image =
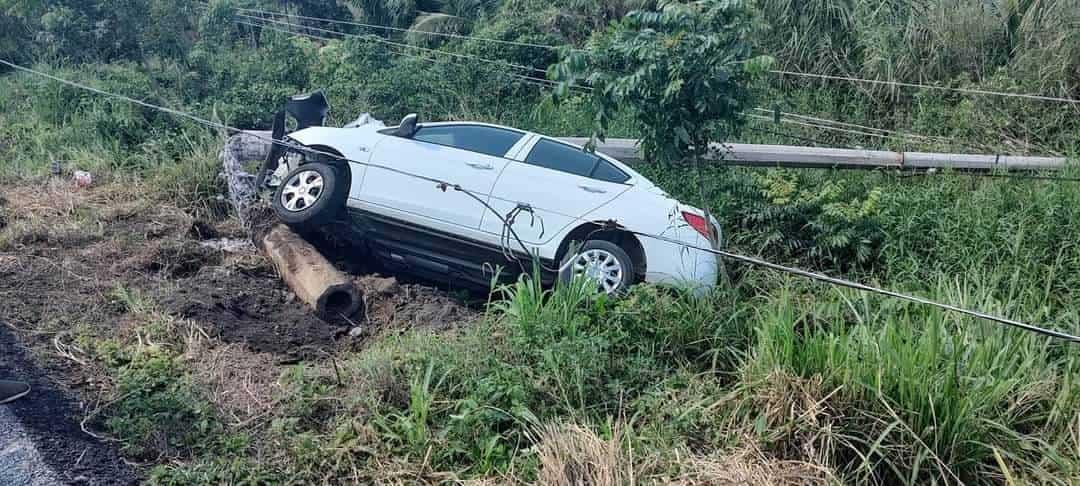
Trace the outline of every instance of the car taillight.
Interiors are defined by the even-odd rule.
[[[706,219],[702,216],[688,212],[683,211],[682,216],[687,223],[700,234],[708,240],[710,233]]]

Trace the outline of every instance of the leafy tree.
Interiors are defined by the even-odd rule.
[[[574,84],[592,86],[589,96],[595,116],[592,146],[597,138],[602,140],[616,113],[630,111],[641,134],[641,147],[647,158],[667,163],[692,162],[700,176],[700,162],[711,146],[737,133],[744,121],[741,113],[751,105],[751,95],[747,87],[751,77],[767,67],[772,58],[755,56],[750,36],[754,28],[753,13],[747,3],[737,0],[703,0],[690,3],[663,3],[655,10],[635,10],[613,25],[607,34],[591,42],[585,50],[567,50],[562,61],[549,69],[549,76],[561,82],[555,96],[566,97]],[[704,186],[699,186],[705,203]],[[709,214],[708,204],[702,208]]]

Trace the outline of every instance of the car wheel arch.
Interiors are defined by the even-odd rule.
[[[344,186],[345,194],[351,194],[351,185],[352,179],[351,168],[347,158],[338,150],[330,146],[324,145],[315,144],[304,146],[308,149],[323,153],[333,157],[327,157],[322,154],[314,154],[318,158],[312,161],[320,161],[328,164],[337,169],[340,176],[339,180]],[[305,157],[305,163],[312,162]],[[304,155],[312,155],[309,152]]]
[[[643,280],[646,272],[647,260],[643,245],[636,236],[617,225],[613,228],[606,228],[604,223],[597,222],[588,222],[580,225],[571,230],[559,245],[556,255],[556,262],[561,262],[570,249],[571,245],[575,241],[581,243],[589,239],[596,240],[604,240],[614,243],[624,250],[630,257],[634,265],[635,271],[634,282],[636,283]]]

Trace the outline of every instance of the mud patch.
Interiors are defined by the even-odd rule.
[[[354,282],[364,295],[366,310],[365,320],[366,328],[362,336],[368,336],[387,333],[398,333],[417,328],[448,329],[464,325],[477,319],[480,314],[463,300],[437,288],[414,283],[401,282],[396,278],[374,274],[357,277]]]
[[[187,236],[192,239],[202,241],[220,238],[220,234],[214,226],[203,220],[195,220],[192,223],[187,233]]]
[[[171,278],[187,278],[195,275],[204,267],[219,265],[222,261],[222,253],[212,248],[189,241],[181,240],[171,240],[157,247],[146,256],[146,260],[143,264],[144,269],[153,272],[160,272]]]
[[[156,298],[169,313],[201,324],[214,337],[228,343],[245,344],[251,351],[281,355],[284,361],[325,357],[326,351],[334,346],[335,338],[347,332],[348,326],[325,322],[318,318],[275,277],[260,272],[242,271],[219,266],[203,268],[190,278],[182,280],[177,287],[160,293]]]

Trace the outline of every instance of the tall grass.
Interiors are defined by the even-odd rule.
[[[833,465],[859,479],[909,484],[1002,481],[1007,472],[1028,482],[1067,484],[1079,472],[1069,428],[1075,426],[1080,389],[1070,377],[1078,371],[1075,353],[1068,345],[1022,332],[935,311],[845,294],[811,295],[789,289],[776,295],[773,305],[761,308],[759,337],[747,369],[749,383],[769,383],[771,375],[780,371],[805,380],[818,379],[826,395],[819,397],[833,412],[815,433],[830,436]],[[1000,313],[1005,310],[990,297],[979,300],[977,284],[959,293],[944,282],[933,296]],[[764,437],[775,444],[794,437],[786,423],[770,422]]]
[[[380,481],[543,477],[544,451],[561,451],[559,443],[538,444],[530,432],[552,423],[595,424],[596,440],[634,451],[623,471],[653,471],[657,481],[678,477],[686,454],[722,456],[735,447],[763,450],[762,460],[793,459],[834,469],[846,481],[889,484],[1030,482],[1068,484],[1080,476],[1080,390],[1076,349],[1042,338],[926,308],[791,281],[753,268],[734,267],[732,285],[701,299],[679,291],[641,286],[619,301],[598,297],[585,283],[550,289],[526,279],[504,288],[483,319],[470,328],[444,334],[417,332],[381,340],[332,364],[307,363],[291,368],[281,380],[287,392],[253,447],[220,448],[211,442],[192,462],[155,475],[156,481],[327,482],[349,477]],[[890,173],[717,169],[707,171],[707,192],[736,249],[1075,333],[1079,332],[1080,188],[1067,182],[977,178],[950,173],[919,177]],[[264,128],[284,95],[328,87],[338,124],[365,110],[389,121],[413,110],[430,119],[465,118],[505,123],[556,135],[583,135],[592,125],[585,99],[554,105],[539,92],[486,67],[396,57],[367,39],[317,44],[263,32],[259,39],[208,24],[183,60],[41,68],[112,91],[212,116],[234,125]],[[806,71],[1077,97],[1079,50],[1076,0],[1001,1],[757,0],[768,28],[759,40],[786,66]],[[0,78],[0,177],[42,177],[53,158],[113,180],[140,180],[146,194],[171,200],[200,215],[222,215],[216,155],[221,134],[21,75]],[[957,141],[929,146],[899,139],[873,140],[788,127],[758,126],[835,145],[881,144],[884,148],[1078,154],[1080,127],[1074,106],[783,80],[757,87],[763,100],[799,113],[951,137]],[[595,25],[643,2],[572,2],[511,1],[494,6],[496,14],[472,27],[486,35],[547,42],[588,37]],[[674,195],[697,200],[696,183],[676,168],[650,165],[641,170]],[[491,49],[448,41],[441,46],[543,67],[550,53]],[[350,2],[406,26],[415,14],[414,1],[378,12],[376,2]],[[136,406],[125,414],[147,438],[163,431]],[[742,141],[790,142],[777,136],[747,131]],[[624,119],[612,127],[612,135],[635,136]],[[168,397],[187,390],[185,381],[171,380]],[[536,6],[525,19],[505,13]],[[131,374],[135,389],[148,378]]]

